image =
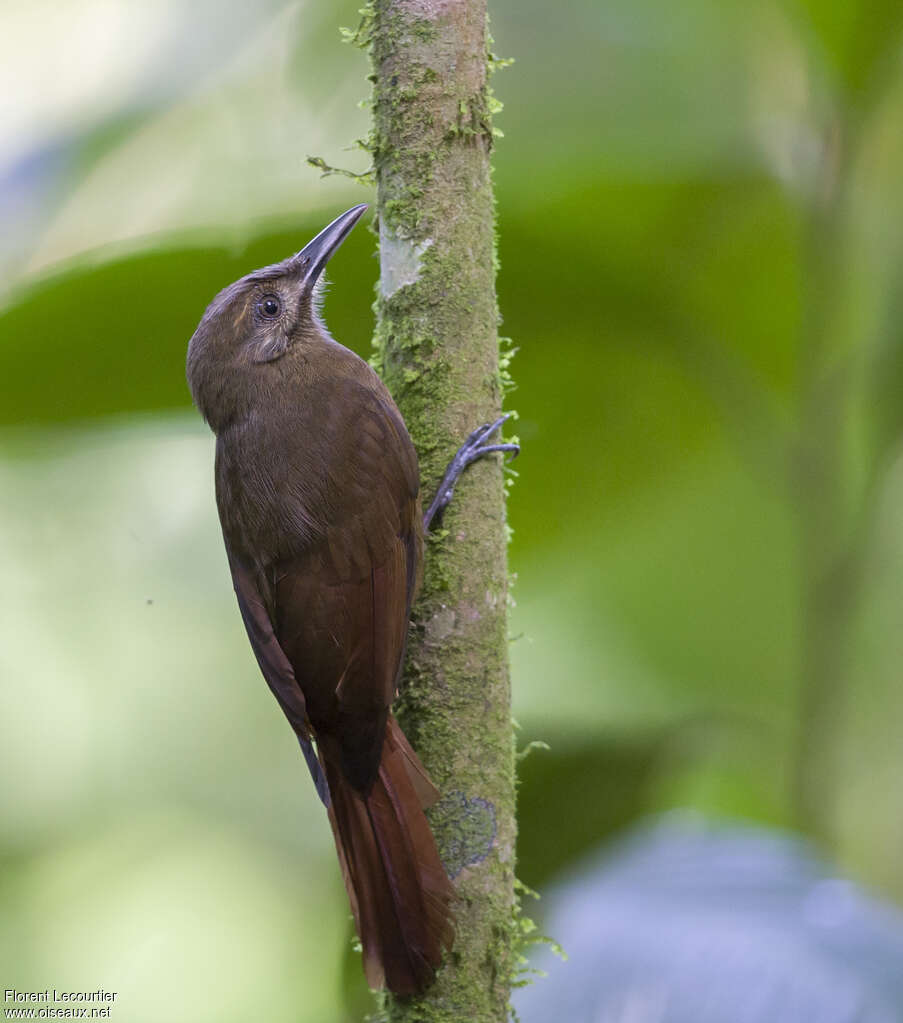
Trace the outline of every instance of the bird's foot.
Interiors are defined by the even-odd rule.
[[[451,460],[434,498],[426,512],[423,519],[425,532],[429,531],[432,523],[451,502],[457,481],[469,464],[488,454],[496,451],[511,452],[510,461],[521,451],[519,445],[512,443],[483,443],[490,437],[510,418],[511,412],[502,416],[493,423],[483,425],[473,431]]]

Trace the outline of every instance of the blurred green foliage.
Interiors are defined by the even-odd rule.
[[[504,1],[493,6],[495,49],[518,60],[494,84],[506,104],[497,159],[503,333],[514,338],[521,477],[512,492],[512,654],[519,741],[549,741],[522,763],[520,875],[535,887],[641,814],[677,805],[813,831],[848,870],[900,899],[901,645],[903,354],[899,324],[903,267],[901,5],[779,0],[762,5],[613,0],[558,7]],[[185,345],[210,297],[237,276],[296,250],[339,209],[367,196],[343,180],[320,181],[302,161],[308,151],[341,166],[360,160],[341,151],[365,129],[366,64],[336,31],[355,20],[354,4],[258,5],[240,33],[223,30],[173,77],[164,46],[147,51],[128,91],[40,142],[52,170],[36,175],[27,218],[11,213],[3,246],[7,298],[0,314],[0,557],[0,714],[4,720],[0,956],[6,984],[122,988],[130,1020],[339,1019],[366,1004],[348,928],[328,830],[293,743],[251,662],[230,591],[212,500],[212,439],[191,411],[183,373]],[[373,236],[355,232],[334,262],[325,316],[336,337],[366,355],[372,326]],[[172,3],[166,34],[188,54],[202,14]],[[0,189],[22,188],[24,159]],[[70,71],[92,57],[69,51]]]

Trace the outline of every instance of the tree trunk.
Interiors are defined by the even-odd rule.
[[[419,453],[424,504],[430,500],[450,457],[472,429],[497,417],[502,401],[495,288],[494,207],[490,175],[491,131],[486,0],[376,0],[368,11],[374,82],[374,130],[371,142],[377,179],[380,264],[375,361],[400,406]],[[500,456],[494,455],[475,463],[463,476],[439,532],[428,541],[424,584],[414,611],[398,717],[443,795],[429,814],[440,851],[457,889],[455,946],[433,986],[422,999],[386,1001],[386,1016],[393,1021],[506,1021],[515,952],[515,796],[506,621],[507,582],[504,480]]]

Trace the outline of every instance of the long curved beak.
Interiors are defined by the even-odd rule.
[[[303,267],[302,284],[305,290],[312,288],[319,278],[327,263],[337,250],[360,218],[368,208],[368,204],[358,204],[339,216],[326,227],[295,256],[294,260]]]

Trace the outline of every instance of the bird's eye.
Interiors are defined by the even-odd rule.
[[[260,299],[257,304],[257,308],[261,315],[267,318],[274,318],[278,316],[281,311],[282,306],[278,297],[271,294],[267,294]]]

